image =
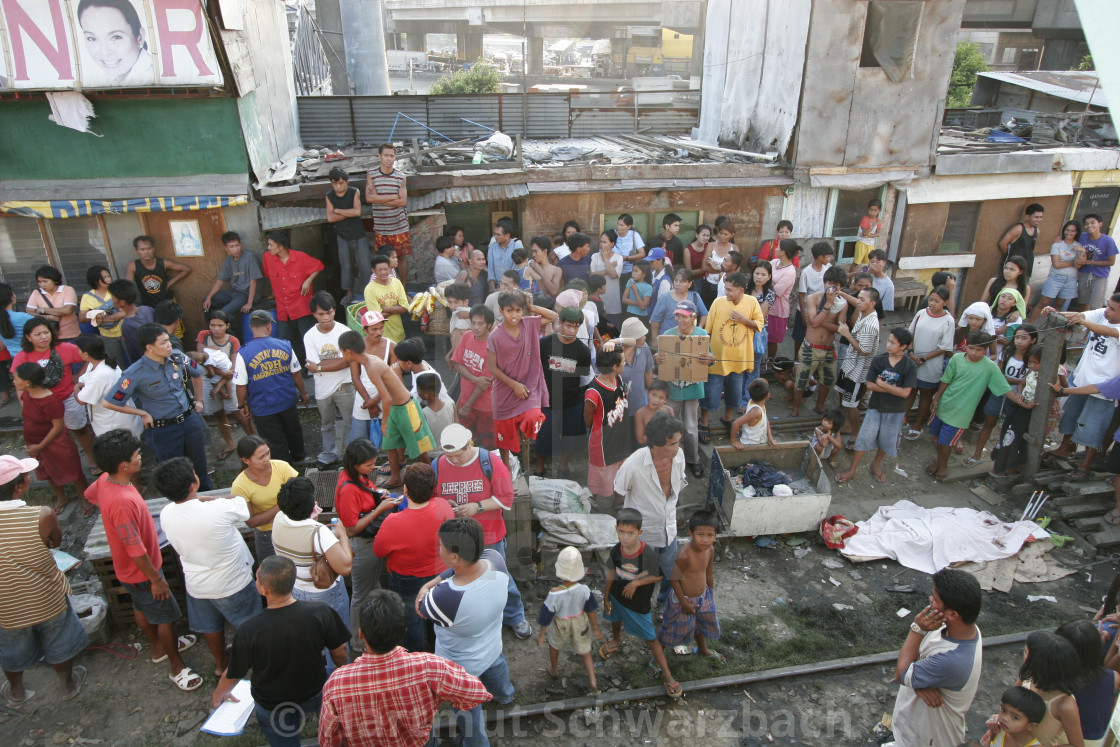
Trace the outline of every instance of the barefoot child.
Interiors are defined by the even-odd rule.
[[[339,345],[346,363],[359,363],[380,396],[382,415],[383,448],[389,452],[390,470],[389,481],[380,487],[392,488],[401,487],[401,457],[398,449],[405,449],[409,459],[419,459],[427,463],[427,453],[435,448],[435,441],[417,402],[405,387],[400,377],[393,373],[384,361],[365,352],[365,339],[357,332],[349,331],[342,334],[339,339]]]
[[[655,380],[649,387],[647,391],[648,403],[634,413],[634,430],[637,447],[646,446],[645,425],[656,412],[663,411],[670,415],[675,415],[674,410],[668,405],[671,389],[667,382],[660,380]]]
[[[688,524],[690,543],[680,546],[672,572],[672,585],[674,594],[669,597],[658,639],[664,649],[695,641],[697,655],[713,659],[721,665],[727,662],[723,655],[708,648],[708,639],[719,639],[720,631],[714,596],[714,544],[718,528],[716,518],[711,512],[702,510],[691,515]],[[651,661],[646,674],[656,671],[655,662]]]
[[[502,459],[508,464],[510,453],[521,454],[521,434],[534,441],[544,418],[541,408],[549,403],[539,345],[542,324],[554,322],[559,316],[553,311],[533,305],[525,293],[515,290],[499,293],[498,304],[503,321],[491,334],[487,342],[487,366],[494,379],[491,388],[495,432]]]
[[[561,651],[570,649],[581,656],[589,678],[590,688],[589,695],[597,695],[598,691],[590,640],[592,633],[598,643],[604,639],[597,623],[596,612],[598,605],[595,597],[587,586],[579,582],[586,572],[578,549],[569,546],[562,549],[556,561],[555,572],[561,583],[551,589],[542,604],[538,619],[541,629],[537,639],[538,646],[548,647],[550,663],[546,671],[553,678],[559,677],[558,658]]]
[[[185,353],[190,359],[204,366],[207,374],[202,377],[202,401],[204,408],[202,414],[215,416],[220,436],[224,443],[224,448],[218,451],[217,460],[223,460],[236,450],[227,413],[235,418],[247,435],[253,433],[251,421],[240,409],[236,398],[230,395],[228,388],[234,375],[233,364],[226,354],[219,349],[206,347],[200,352],[192,351]]]
[[[46,479],[56,495],[55,514],[61,514],[68,501],[63,486],[73,483],[81,496],[87,486],[76,444],[64,424],[64,408],[61,399],[45,386],[46,371],[35,362],[23,362],[13,372],[13,382],[20,399],[27,456],[40,461],[35,473],[38,479]],[[87,502],[83,503],[83,516],[89,516],[94,508]]]
[[[876,455],[870,467],[871,474],[879,482],[886,481],[881,465],[886,456],[897,457],[898,445],[906,412],[907,399],[917,383],[917,364],[906,355],[913,337],[906,328],[893,328],[888,336],[886,351],[872,359],[866,378],[866,386],[871,392],[868,409],[855,441],[852,463],[847,471],[836,476],[841,483],[852,479],[865,453],[877,446]]]
[[[612,623],[612,639],[601,645],[597,653],[605,660],[616,654],[621,644],[621,633],[624,626],[629,633],[645,641],[652,651],[668,696],[676,701],[684,694],[680,684],[673,678],[652,622],[651,604],[654,587],[662,580],[657,551],[640,540],[643,516],[637,509],[623,508],[619,510],[616,522],[616,533],[621,541],[610,550],[604,593],[604,618]]]
[[[832,408],[823,414],[821,424],[815,428],[810,444],[813,449],[822,461],[828,461],[831,466],[835,467],[834,456],[843,447],[839,431],[844,421],[844,414],[842,408]]]
[[[776,443],[772,434],[765,404],[770,397],[768,380],[759,378],[751,382],[748,388],[750,401],[744,414],[735,420],[731,427],[732,445],[737,450],[744,450],[747,446],[767,444],[773,447]]]
[[[984,747],[1031,747],[1039,744],[1032,733],[1046,716],[1047,706],[1044,700],[1035,692],[1021,686],[1011,686],[1005,690],[1002,696],[999,712],[987,720],[988,731],[980,743]]]

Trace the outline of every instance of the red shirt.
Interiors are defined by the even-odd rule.
[[[61,342],[54,347],[63,363],[63,373],[59,384],[50,390],[62,400],[67,399],[72,393],[74,388],[73,373],[72,365],[80,365],[84,363],[81,357],[79,349],[73,343]],[[33,362],[45,367],[50,357],[50,350],[42,352],[26,352],[21,350],[13,359],[10,370],[14,372],[18,366],[25,362]]]
[[[137,584],[148,582],[148,577],[133,563],[132,558],[147,555],[157,572],[162,566],[162,557],[154,521],[146,504],[134,486],[122,486],[109,482],[107,473],[103,473],[85,490],[85,497],[100,509],[116,576],[121,583]]]
[[[771,260],[779,258],[779,252],[780,242],[775,238],[764,243],[761,247],[757,256],[761,260]],[[800,254],[793,258],[792,263],[795,267],[799,267]]]
[[[388,570],[402,575],[427,578],[443,572],[447,567],[439,557],[438,529],[443,522],[454,517],[453,510],[446,500],[433,496],[424,508],[414,509],[410,507],[388,515],[378,531],[373,544],[373,554],[386,559]]]
[[[480,681],[466,672],[461,666],[438,656],[425,653],[409,653],[400,646],[385,654],[365,653],[354,662],[336,669],[323,688],[318,737],[318,744],[330,747],[382,747],[386,745],[397,747],[422,747],[430,740],[433,717],[444,701],[461,710],[467,710],[492,698]]]
[[[335,508],[340,522],[346,527],[354,527],[359,520],[360,514],[373,510],[377,504],[371,493],[352,483],[349,476],[345,470],[340,470],[336,486]],[[374,488],[372,482],[367,479],[363,482],[367,488]]]
[[[452,357],[452,361],[463,364],[471,374],[494,380],[487,366],[487,340],[476,340],[472,332],[466,331],[462,337]],[[492,398],[488,392],[481,394],[471,409],[477,412],[492,413]],[[460,380],[461,392],[459,401],[465,403],[476,387],[475,383],[462,376]]]
[[[265,253],[263,259],[263,274],[271,283],[277,307],[277,318],[281,321],[287,321],[311,315],[309,302],[314,292],[313,288],[306,294],[300,294],[302,285],[312,273],[321,272],[325,267],[323,263],[307,254],[294,249],[289,251],[288,262],[284,263],[270,252]]]
[[[491,478],[487,480],[478,456],[464,467],[456,467],[442,454],[438,460],[438,483],[434,493],[445,498],[453,507],[470,503],[477,503],[493,497],[507,510],[512,509],[514,496],[511,477],[508,469],[497,452],[492,452],[490,462],[492,471]],[[485,545],[490,545],[501,541],[507,535],[502,511],[488,510],[475,517],[483,528]]]

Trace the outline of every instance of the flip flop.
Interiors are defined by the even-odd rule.
[[[178,637],[177,641],[178,649],[178,653],[182,653],[195,645],[198,637],[193,634],[186,634]],[[162,663],[168,660],[168,655],[166,654],[158,658],[150,658],[151,663],[156,664]]]
[[[184,667],[177,675],[173,674],[168,675],[169,679],[181,690],[187,692],[198,689],[204,682],[203,678],[188,667]]]
[[[85,667],[80,665],[75,665],[72,669],[71,679],[74,681],[74,690],[70,694],[62,696],[62,700],[70,700],[77,696],[81,691],[87,676],[87,671]]]
[[[619,651],[619,647],[617,644],[614,648],[610,648],[610,645],[614,640],[603,643],[599,648],[598,653],[603,660],[607,660],[613,657]]]
[[[654,663],[651,662],[645,669],[645,675],[652,679],[662,679],[662,669]]]
[[[396,483],[392,484],[386,483],[380,483],[376,486],[379,488],[389,490],[398,489],[402,487],[404,483]]]
[[[391,475],[391,467],[387,464],[376,466],[375,471],[380,475]]]
[[[880,471],[878,472],[871,470],[872,475],[878,482],[882,483],[886,481],[886,477],[884,473]]]
[[[726,657],[719,652],[711,650],[701,658],[717,661],[721,666],[726,664]],[[699,655],[698,647],[694,647],[693,652]]]
[[[842,484],[855,477],[854,475],[850,478],[846,476],[846,473],[841,473],[836,475],[836,479],[837,483]]]
[[[1068,480],[1075,482],[1079,482],[1088,480],[1093,476],[1093,472],[1080,469],[1073,469],[1068,475]]]
[[[904,436],[905,440],[912,441],[919,439],[922,435],[922,431],[914,429],[909,429]]]
[[[711,442],[709,425],[701,424],[698,427],[698,437],[699,443],[706,444],[710,444]]]
[[[970,456],[965,458],[962,462],[965,467],[970,467],[974,466],[982,460],[974,457]]]
[[[1113,526],[1120,525],[1120,510],[1116,509],[1112,509],[1102,517],[1103,521],[1108,524]]]
[[[11,687],[10,682],[4,681],[0,686],[0,694],[4,699],[7,705],[14,708],[18,708],[24,704],[36,694],[35,691],[25,688],[25,698],[18,700],[11,697]]]
[[[673,683],[665,682],[664,684],[667,696],[676,701],[680,700],[683,695],[683,690],[679,682],[674,681]]]
[[[236,447],[233,447],[220,450],[217,455],[216,459],[219,461],[226,459],[236,451]]]

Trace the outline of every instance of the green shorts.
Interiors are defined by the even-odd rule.
[[[386,429],[381,448],[388,449],[405,448],[410,459],[417,459],[420,455],[436,449],[437,446],[418,402],[413,398],[404,405],[391,407],[389,414]]]

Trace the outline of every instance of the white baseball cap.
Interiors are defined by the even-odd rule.
[[[469,445],[473,436],[472,432],[467,428],[457,423],[452,423],[443,429],[440,436],[440,441],[442,449],[446,452],[451,452],[458,451]]]

